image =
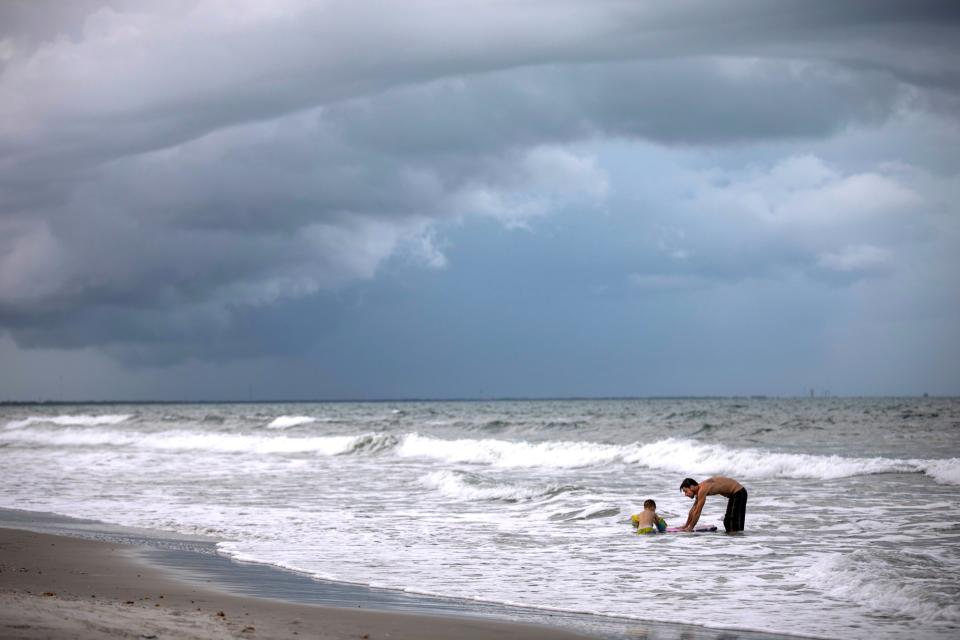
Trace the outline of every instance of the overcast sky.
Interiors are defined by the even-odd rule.
[[[0,5],[0,400],[529,397],[768,394],[959,394],[960,374],[960,2],[489,0],[485,1],[191,0],[4,0]]]

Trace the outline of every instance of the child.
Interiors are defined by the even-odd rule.
[[[666,531],[667,525],[665,520],[656,513],[656,502],[650,498],[644,501],[644,512],[632,515],[631,519],[633,523],[637,528],[637,534],[649,534]]]

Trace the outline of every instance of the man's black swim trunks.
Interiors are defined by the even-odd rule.
[[[736,532],[744,530],[745,514],[748,494],[744,487],[729,497],[723,523],[726,532]]]

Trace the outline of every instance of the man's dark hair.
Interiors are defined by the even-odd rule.
[[[644,508],[645,509],[649,508],[656,509],[656,505],[655,501],[651,499],[647,499],[643,504]]]
[[[680,485],[680,489],[682,490],[688,487],[694,486],[698,486],[700,484],[692,478],[685,478]]]

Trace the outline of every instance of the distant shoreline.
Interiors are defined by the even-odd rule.
[[[921,394],[917,395],[850,395],[811,396],[795,395],[788,396],[766,395],[730,395],[624,396],[570,397],[516,397],[406,398],[342,399],[261,399],[257,400],[239,399],[167,400],[11,400],[0,401],[0,407],[9,406],[146,405],[285,404],[374,404],[447,402],[451,403],[468,402],[557,402],[695,400],[840,400],[863,399],[960,399],[960,395],[943,395]]]

